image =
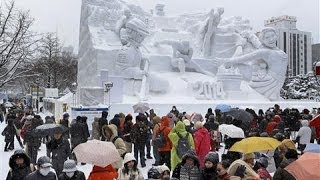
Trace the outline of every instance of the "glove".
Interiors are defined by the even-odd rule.
[[[240,167],[239,165],[235,173],[235,176],[239,176],[239,177],[243,178],[245,174],[246,168],[244,165],[240,165]]]

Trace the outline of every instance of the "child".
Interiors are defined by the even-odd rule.
[[[218,175],[217,172],[217,165],[219,162],[219,155],[217,153],[213,152],[209,152],[205,157],[204,162],[204,168],[202,170],[201,174],[202,178],[200,179],[207,180],[216,179]]]
[[[135,158],[132,153],[127,153],[124,158],[124,166],[118,170],[118,180],[144,180],[143,174],[139,168],[137,168],[137,162]]]

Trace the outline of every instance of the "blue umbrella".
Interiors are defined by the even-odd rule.
[[[306,149],[305,147],[304,152],[307,152],[320,153],[320,145],[311,143],[309,143],[306,145]]]
[[[226,104],[218,104],[215,109],[219,109],[221,112],[226,113],[224,112],[229,112],[231,110],[231,106]]]

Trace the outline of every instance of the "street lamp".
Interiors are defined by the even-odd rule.
[[[113,86],[113,82],[107,82],[103,85],[105,85],[105,93],[108,93],[108,110],[110,107],[110,91]]]
[[[73,82],[71,86],[72,86],[71,92],[73,93],[73,106],[77,105],[76,104],[76,100],[75,96],[77,88],[77,84],[75,81],[74,84]]]
[[[38,78],[36,78],[35,82],[36,86],[37,90],[36,88],[37,92],[36,96],[37,96],[36,100],[36,104],[37,114],[39,113],[39,85],[40,79]]]

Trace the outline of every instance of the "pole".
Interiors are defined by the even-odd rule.
[[[39,86],[37,83],[37,97],[36,101],[37,115],[39,112]]]

